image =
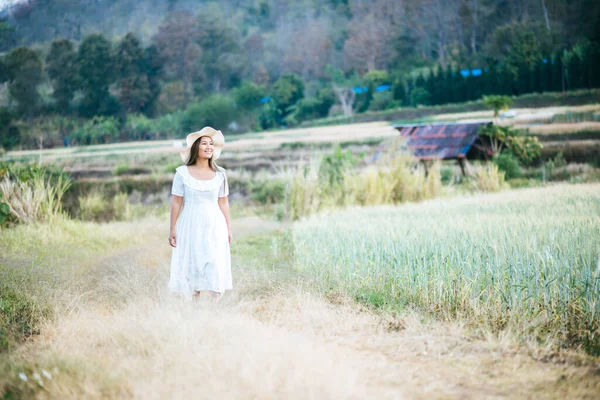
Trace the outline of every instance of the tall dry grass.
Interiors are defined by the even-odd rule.
[[[359,168],[343,161],[339,163],[342,167],[338,167],[332,171],[326,171],[324,180],[323,170],[331,167],[320,161],[315,160],[292,171],[288,175],[289,186],[286,198],[287,211],[292,220],[302,218],[324,209],[357,205],[368,206],[386,204],[393,204],[410,201],[420,201],[441,195],[442,187],[439,162],[435,163],[426,171],[423,165],[411,156],[398,150],[392,149],[376,163],[365,168]]]
[[[0,190],[10,209],[10,214],[20,222],[25,223],[30,223],[42,221],[53,220],[61,216],[62,208],[61,200],[70,185],[70,180],[64,178],[60,175],[54,182],[49,178],[44,177],[43,173],[37,173],[30,180],[22,181],[7,174],[0,181]]]

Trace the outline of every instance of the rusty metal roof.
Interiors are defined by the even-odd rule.
[[[394,128],[400,131],[401,136],[406,137],[408,147],[415,157],[423,160],[432,159],[448,159],[465,157],[467,153],[478,137],[477,133],[480,127],[490,122],[478,122],[476,123],[436,124],[408,125],[395,125]]]

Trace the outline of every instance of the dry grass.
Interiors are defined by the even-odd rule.
[[[147,398],[299,399],[430,398],[527,398],[536,397],[553,398],[593,396],[600,387],[600,379],[593,375],[594,367],[583,357],[583,366],[535,361],[528,352],[538,350],[518,348],[511,337],[488,337],[468,331],[459,324],[431,322],[409,311],[400,317],[377,314],[356,304],[352,299],[333,292],[324,297],[310,281],[288,273],[286,279],[267,270],[240,267],[241,258],[234,261],[235,291],[229,292],[218,306],[206,301],[186,303],[166,293],[170,250],[163,237],[164,220],[140,224],[108,224],[101,228],[117,236],[139,230],[140,244],[106,258],[95,260],[64,294],[72,302],[41,330],[43,334],[11,356],[8,369],[4,368],[0,384],[25,398],[63,399]],[[244,232],[265,228],[261,221],[250,220],[235,222]],[[27,374],[27,383],[18,378],[19,371]]]
[[[592,105],[533,108],[515,108],[510,110],[515,111],[517,115],[513,118],[507,118],[500,122],[512,125],[513,124],[528,124],[536,122],[546,122],[552,119],[555,114],[561,114],[569,112],[591,112],[600,110],[600,104],[594,104]],[[436,115],[433,119],[436,121],[447,121],[466,122],[476,120],[486,120],[491,121],[493,117],[493,111],[477,111],[472,112],[445,114]]]
[[[600,122],[582,122],[580,123],[561,123],[541,125],[514,126],[517,128],[527,128],[530,134],[545,135],[561,134],[572,133],[576,133],[586,131],[595,131],[599,132],[599,138],[600,136]]]

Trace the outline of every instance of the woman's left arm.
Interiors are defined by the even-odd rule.
[[[225,217],[228,230],[228,238],[230,245],[232,241],[232,237],[230,221],[230,216],[228,198],[227,196],[223,197],[218,197],[218,202],[219,206]]]

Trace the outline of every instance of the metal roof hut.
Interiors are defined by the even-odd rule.
[[[427,169],[430,160],[457,159],[463,175],[466,175],[466,159],[476,159],[487,158],[493,155],[487,139],[478,135],[479,128],[492,122],[478,122],[473,123],[433,124],[408,125],[403,124],[394,126],[407,141],[407,147],[415,157],[422,161]]]

